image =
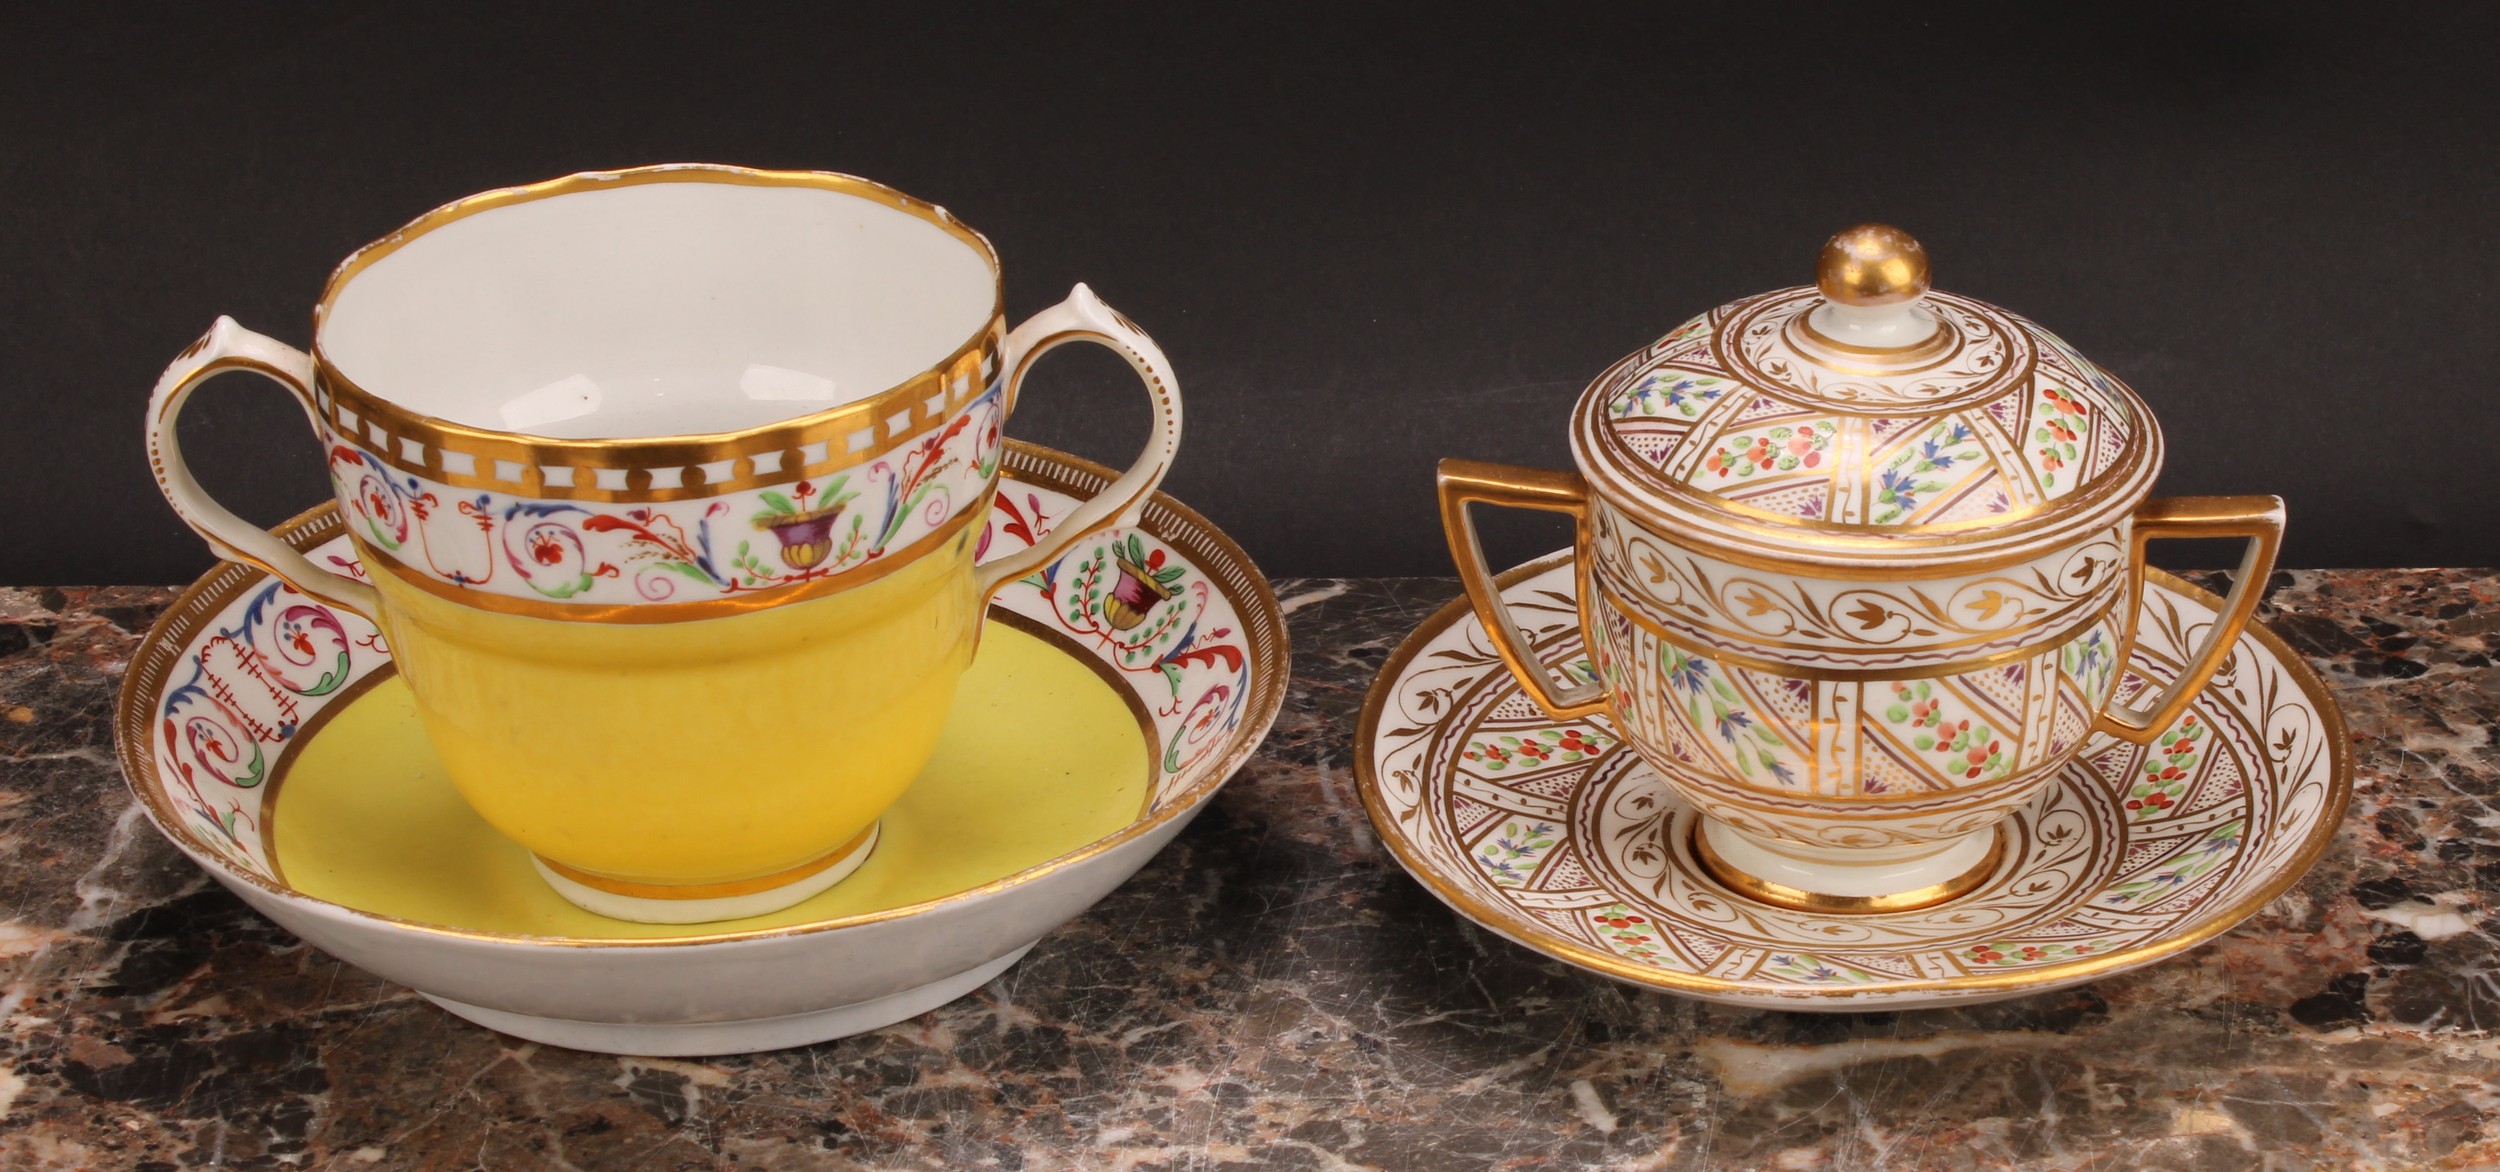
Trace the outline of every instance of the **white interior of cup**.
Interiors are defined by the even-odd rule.
[[[764,186],[697,179],[571,191],[467,214],[423,231],[345,280],[318,327],[323,355],[362,390],[416,412],[468,426],[566,439],[641,438],[733,431],[794,419],[872,396],[941,363],[986,327],[995,302],[995,273],[988,252],[919,215],[861,195],[814,186]]]

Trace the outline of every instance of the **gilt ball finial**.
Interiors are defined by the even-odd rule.
[[[1835,304],[1866,307],[1892,305],[1915,300],[1929,291],[1931,284],[1929,260],[1919,241],[1900,229],[1880,223],[1865,223],[1840,231],[1824,245],[1819,259],[1817,284],[1823,296]]]

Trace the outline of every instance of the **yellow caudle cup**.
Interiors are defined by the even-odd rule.
[[[473,196],[436,210],[348,258],[318,304],[310,355],[221,320],[159,380],[148,417],[150,459],[169,502],[221,555],[267,568],[311,599],[291,621],[318,627],[339,606],[378,622],[450,778],[485,819],[531,851],[549,884],[584,909],[620,918],[678,924],[761,914],[801,901],[850,874],[875,846],[876,822],[930,758],[991,594],[1115,519],[1157,487],[1178,445],[1178,384],[1157,344],[1084,288],[1009,332],[1003,323],[996,252],[942,209],[847,175],[686,165],[586,174]],[[1127,357],[1153,398],[1153,431],[1137,463],[1030,549],[976,568],[972,548],[998,476],[1003,424],[1032,358],[1069,341],[1093,341]],[[294,392],[311,418],[360,562],[320,567],[207,498],[184,466],[174,423],[189,393],[217,372],[258,372]]]

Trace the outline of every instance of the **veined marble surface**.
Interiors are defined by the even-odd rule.
[[[1720,1009],[1587,976],[1472,928],[1405,876],[1371,837],[1349,767],[1354,719],[1375,667],[1455,586],[1446,580],[1281,581],[1296,649],[1296,684],[1265,750],[1177,842],[1126,886],[972,997],[882,1032],[801,1050],[713,1061],[635,1060],[523,1044],[468,1024],[297,941],[244,908],[162,841],[130,801],[113,761],[108,721],[121,668],[171,589],[0,589],[0,1166],[16,1167],[967,1168],[1286,1169],[2048,1167],[2192,1168],[2500,1165],[2500,673],[2500,574],[2418,570],[2281,574],[2266,617],[2327,674],[2357,742],[2357,790],[2350,824],[2312,876],[2245,926],[2188,956],[2078,990],[1966,1010],[1819,1017]]]

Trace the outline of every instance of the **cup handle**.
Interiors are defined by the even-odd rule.
[[[188,470],[179,445],[176,421],[190,394],[214,374],[241,369],[262,375],[290,391],[318,428],[310,359],[298,350],[242,327],[230,317],[220,317],[205,335],[183,352],[166,370],[153,390],[146,423],[150,465],[161,491],[180,517],[223,558],[254,565],[280,578],[303,594],[373,619],[379,616],[379,598],[371,586],[319,567],[284,542],[219,505],[197,483]]]
[[[2140,707],[2113,702],[2095,721],[2095,729],[2135,744],[2149,744],[2181,716],[2186,707],[2223,664],[2261,600],[2274,567],[2286,519],[2284,501],[2272,495],[2159,498],[2146,501],[2135,512],[2130,554],[2132,568],[2128,599],[2130,648],[2144,589],[2147,542],[2159,538],[2243,537],[2250,540],[2225,605],[2181,673],[2151,705]]]
[[[976,584],[980,599],[1052,562],[1081,538],[1119,523],[1134,524],[1134,514],[1161,483],[1176,453],[1182,426],[1182,408],[1176,378],[1162,349],[1146,334],[1080,282],[1063,302],[1039,313],[1012,330],[1006,341],[1007,366],[1006,409],[1011,415],[1022,382],[1035,359],[1057,346],[1080,341],[1104,346],[1122,355],[1142,378],[1153,404],[1151,431],[1143,451],[1131,467],[1097,495],[1081,503],[1035,545],[978,566]]]
[[[1513,617],[1485,560],[1469,506],[1473,502],[1570,514],[1575,518],[1575,542],[1587,523],[1587,483],[1579,474],[1452,458],[1440,461],[1437,477],[1442,523],[1458,573],[1475,611],[1507,667],[1538,706],[1556,720],[1569,720],[1604,712],[1604,685],[1596,682],[1558,687],[1536,654],[1529,636]]]

